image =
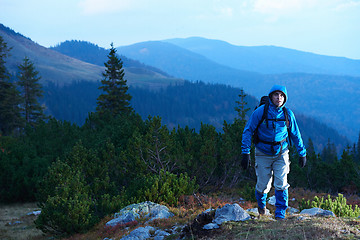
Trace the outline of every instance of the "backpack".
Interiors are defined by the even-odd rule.
[[[261,106],[262,105],[264,105],[264,109],[262,117],[254,131],[253,137],[253,141],[256,145],[260,141],[271,145],[272,147],[273,152],[274,152],[273,147],[275,145],[281,144],[285,141],[288,139],[286,139],[285,139],[279,142],[270,142],[264,141],[259,139],[258,134],[258,129],[261,123],[262,124],[265,120],[268,128],[268,121],[271,120],[275,120],[273,119],[268,119],[269,100],[269,96],[262,96],[259,105],[254,110]],[[290,123],[288,113],[288,111],[286,107],[283,107],[283,108],[285,119],[278,119],[275,121],[285,121],[287,128],[288,134],[288,138],[289,145],[291,145],[290,134]]]

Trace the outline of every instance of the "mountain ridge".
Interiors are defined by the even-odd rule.
[[[40,83],[45,84],[51,82],[60,85],[64,85],[69,84],[75,81],[99,81],[103,78],[101,73],[106,69],[102,66],[77,59],[61,53],[53,49],[44,47],[34,42],[29,38],[22,35],[7,27],[0,23],[0,35],[11,49],[9,57],[6,58],[6,62],[5,64],[10,74],[16,76],[18,72],[18,67],[22,62],[25,56],[35,63],[34,64],[41,77]],[[169,84],[181,83],[183,80],[178,78],[174,78],[159,70],[155,71],[152,69],[140,65],[136,68],[126,68],[124,67],[129,85],[133,85],[154,88],[164,87]]]
[[[188,38],[179,38],[163,40],[163,41],[171,43],[204,56],[220,64],[243,70],[255,71],[264,74],[278,74],[298,72],[314,74],[349,75],[352,76],[360,76],[360,60],[352,59],[343,57],[329,56],[270,45],[264,46],[237,46],[221,40],[209,39],[198,37],[192,37]]]

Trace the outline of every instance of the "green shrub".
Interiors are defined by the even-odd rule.
[[[109,170],[112,163],[106,158],[93,151],[86,149],[80,141],[73,149],[71,153],[63,160],[58,159],[49,169],[39,188],[38,199],[42,212],[36,222],[37,227],[45,232],[50,232],[57,235],[69,235],[84,232],[88,230],[103,217],[119,210],[127,203],[121,194],[121,187],[119,191],[115,186],[116,184],[109,178]]]
[[[245,183],[239,191],[239,195],[247,201],[255,202],[257,201],[255,195],[255,186],[251,186],[251,184],[247,183]]]
[[[159,203],[163,202],[168,204],[174,206],[178,204],[178,200],[181,195],[187,195],[192,194],[199,187],[195,184],[196,180],[195,179],[191,180],[186,174],[181,174],[178,176],[172,173],[161,171],[159,175],[153,175],[146,178],[142,188],[137,191],[136,198],[132,200],[135,202],[148,201]]]
[[[300,204],[300,210],[302,210],[308,208],[314,208],[314,207],[332,211],[336,216],[341,217],[359,217],[360,215],[360,209],[357,204],[353,207],[352,205],[348,205],[346,199],[343,195],[339,193],[337,197],[333,200],[329,194],[326,200],[324,197],[318,198],[320,197],[315,196],[313,201],[307,200],[309,201],[302,200]]]
[[[91,212],[92,202],[88,190],[85,186],[84,180],[80,173],[81,172],[72,171],[69,167],[64,165],[60,162],[57,162],[55,168],[62,166],[65,168],[65,176],[58,176],[61,178],[61,182],[57,184],[54,190],[56,192],[52,195],[47,197],[46,201],[42,205],[42,212],[35,222],[37,227],[43,231],[58,235],[69,235],[73,233],[81,233],[93,226],[96,221]]]

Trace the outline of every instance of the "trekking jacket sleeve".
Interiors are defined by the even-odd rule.
[[[242,154],[248,154],[250,153],[252,137],[255,130],[262,117],[264,109],[264,105],[262,105],[256,109],[252,114],[245,127],[242,136],[242,147],[241,145],[242,150]]]
[[[288,111],[290,122],[291,120],[290,126],[290,130],[289,132],[290,136],[289,136],[294,144],[300,156],[306,156],[306,149],[303,142],[299,128],[297,124],[295,116],[293,112],[289,109],[287,109]]]

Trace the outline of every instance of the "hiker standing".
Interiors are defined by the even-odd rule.
[[[296,121],[295,116],[291,110],[285,107],[287,99],[287,91],[285,86],[274,85],[270,91],[266,103],[257,108],[252,114],[244,130],[242,137],[242,160],[241,164],[244,169],[247,169],[250,163],[250,151],[252,138],[254,135],[255,153],[255,169],[257,177],[257,182],[255,191],[255,195],[258,203],[259,214],[264,214],[266,209],[266,201],[267,195],[271,188],[273,177],[274,179],[275,194],[276,202],[275,219],[280,220],[284,219],[288,203],[288,191],[289,185],[287,181],[287,176],[290,170],[289,151],[288,149],[289,143],[285,140],[289,137],[294,144],[300,156],[299,161],[300,167],[304,167],[306,163],[306,150],[302,140],[300,132]]]

